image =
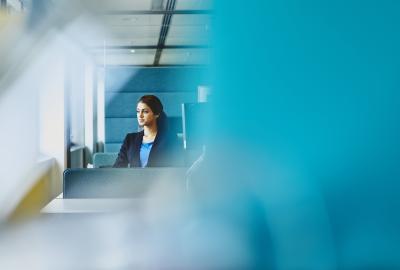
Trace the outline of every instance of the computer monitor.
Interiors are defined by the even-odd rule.
[[[184,148],[188,150],[195,150],[202,149],[205,143],[206,129],[206,119],[208,103],[182,103],[182,120],[183,136]]]

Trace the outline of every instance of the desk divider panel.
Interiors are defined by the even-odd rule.
[[[186,168],[132,168],[101,168],[99,169],[68,169],[64,171],[63,180],[63,195],[65,199],[74,198],[144,198],[151,197],[151,189],[161,184],[163,188],[170,188],[178,192],[185,192],[186,186]]]

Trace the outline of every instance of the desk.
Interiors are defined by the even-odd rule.
[[[55,198],[42,209],[41,212],[43,214],[59,214],[100,213],[105,213],[114,212],[133,209],[136,210],[144,209],[149,199],[67,199]]]

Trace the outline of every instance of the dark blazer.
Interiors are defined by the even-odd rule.
[[[158,132],[149,155],[147,167],[178,167],[183,166],[183,149],[176,136],[164,134]],[[144,133],[143,131],[136,133],[128,133],[125,138],[117,158],[113,166],[114,168],[127,167],[140,167],[140,150]]]

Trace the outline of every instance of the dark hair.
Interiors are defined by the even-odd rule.
[[[167,124],[167,116],[164,111],[163,106],[159,98],[154,95],[144,95],[139,99],[137,103],[143,103],[150,107],[150,108],[155,115],[160,115],[157,119],[157,127],[159,131],[166,131],[168,127]]]

